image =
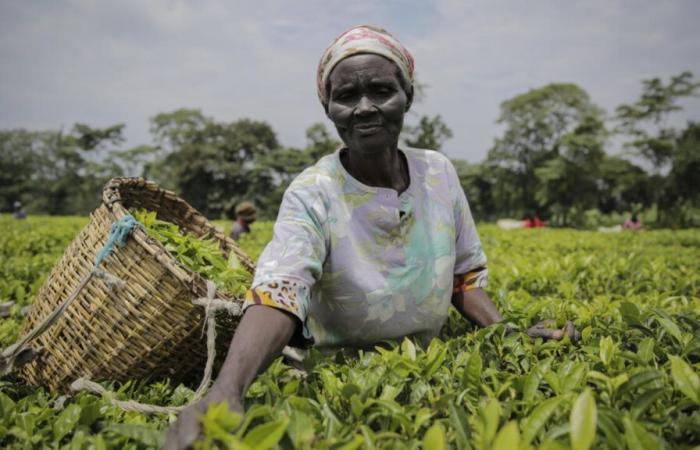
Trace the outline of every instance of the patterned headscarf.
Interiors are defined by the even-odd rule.
[[[367,25],[354,27],[340,35],[325,51],[320,60],[317,73],[317,90],[320,101],[326,107],[328,103],[328,92],[326,92],[326,84],[332,70],[341,60],[356,54],[375,54],[385,57],[397,65],[406,83],[412,88],[413,84],[414,64],[413,57],[404,46],[384,29]]]

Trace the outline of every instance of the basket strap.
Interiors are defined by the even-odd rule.
[[[16,343],[3,350],[0,356],[0,374],[5,375],[14,369],[18,356],[24,352],[28,344],[36,337],[44,333],[63,313],[67,308],[75,299],[83,288],[90,280],[96,272],[93,270],[81,280],[78,286],[66,300],[65,300],[41,322],[31,330],[28,334],[24,336]]]
[[[112,224],[108,238],[102,249],[97,253],[94,268],[96,269],[106,257],[110,255],[113,250],[115,244],[117,244],[121,247],[125,246],[127,239],[134,226],[141,224],[130,214],[128,214]]]
[[[206,301],[205,310],[205,319],[207,334],[207,358],[204,372],[202,380],[193,397],[190,403],[197,401],[202,398],[208,389],[211,382],[214,361],[216,357],[216,315],[211,313],[222,310],[228,310],[222,305],[216,306],[212,303],[216,300],[220,303],[233,303],[231,302],[224,302],[218,299],[215,299],[216,289],[215,283],[207,279],[206,283],[207,287],[207,295],[206,299],[198,299]]]
[[[113,392],[106,389],[96,382],[83,378],[79,378],[70,385],[71,389],[75,392],[85,391],[101,395],[107,398],[111,404],[120,408],[126,411],[131,411],[143,413],[153,413],[174,414],[179,412],[184,407],[162,406],[141,403],[131,400],[120,400],[116,399]]]
[[[120,279],[98,268],[101,263],[113,250],[115,243],[123,248],[130,232],[139,223],[131,214],[126,216],[112,224],[106,243],[98,253],[93,268],[80,282],[68,298],[62,302],[43,320],[17,342],[3,350],[0,354],[0,375],[6,375],[16,367],[32,360],[40,352],[27,347],[31,341],[42,334],[61,317],[65,311],[73,302],[85,286],[93,277],[102,279],[110,289],[120,287],[123,283]]]

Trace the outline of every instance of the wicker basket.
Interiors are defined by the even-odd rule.
[[[176,382],[192,380],[201,377],[206,358],[206,344],[201,335],[204,318],[203,308],[192,304],[192,299],[206,296],[205,280],[176,261],[159,242],[147,235],[141,227],[135,227],[124,248],[116,246],[100,267],[124,282],[121,288],[111,291],[102,279],[92,278],[59,319],[42,335],[36,338],[33,347],[41,346],[44,350],[36,360],[22,367],[23,376],[30,384],[46,386],[55,390],[66,390],[71,382],[80,377],[102,380],[155,379],[169,378]],[[253,271],[253,263],[234,242],[208,222],[206,218],[172,192],[161,189],[154,183],[140,178],[114,178],[104,187],[102,205],[92,213],[90,222],[71,243],[38,293],[24,328],[25,333],[43,320],[68,296],[93,269],[96,255],[106,242],[112,223],[129,214],[128,208],[141,208],[156,212],[159,219],[169,221],[198,236],[211,236],[218,240],[224,253],[234,252],[248,271]],[[217,327],[217,360],[223,358],[238,320],[227,315],[220,315]]]

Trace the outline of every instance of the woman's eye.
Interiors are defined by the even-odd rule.
[[[342,92],[335,95],[334,94],[334,99],[339,100],[346,100],[352,97],[352,93],[350,92]]]

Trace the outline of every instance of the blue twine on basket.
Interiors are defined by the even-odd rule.
[[[140,223],[130,214],[112,224],[110,232],[107,241],[102,249],[98,253],[95,260],[94,268],[97,268],[103,260],[105,258],[110,255],[113,250],[115,243],[122,247],[126,244],[126,240],[133,227]]]

